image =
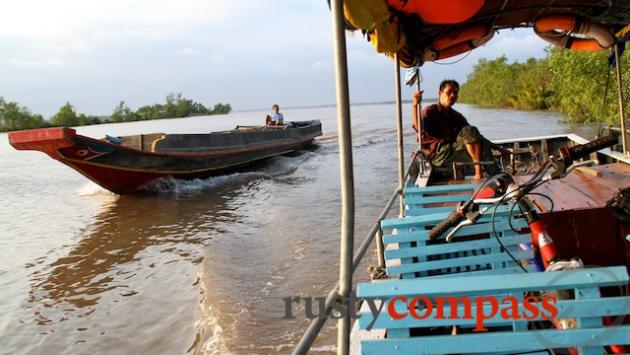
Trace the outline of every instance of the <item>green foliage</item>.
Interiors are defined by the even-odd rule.
[[[468,77],[467,82],[461,87],[460,96],[462,101],[476,104],[485,107],[511,107],[510,102],[511,93],[515,92],[515,68],[507,63],[507,59],[504,55],[493,60],[482,59],[474,66],[473,71]]]
[[[551,85],[554,91],[552,103],[552,108],[567,115],[570,121],[581,122],[602,121],[616,124],[619,120],[619,105],[617,93],[617,84],[615,70],[608,67],[608,52],[582,52],[553,49],[548,58],[551,75]],[[621,59],[621,67],[624,71],[622,80],[624,84],[626,107],[628,104],[628,91],[630,76],[630,60],[627,52]],[[605,102],[606,81],[609,75],[608,91]]]
[[[98,124],[102,123],[98,117],[91,115],[77,114],[75,109],[68,101],[50,120],[50,125],[55,126],[66,126],[66,127]]]
[[[208,109],[204,105],[182,97],[181,93],[176,94],[170,94],[166,97],[165,104],[158,104],[142,106],[135,112],[122,101],[115,107],[110,118],[102,120],[96,116],[77,113],[74,107],[68,102],[63,106],[59,110],[48,122],[40,114],[32,115],[26,107],[20,107],[16,102],[7,102],[0,96],[0,132],[5,131],[39,128],[53,126],[73,126],[90,125],[114,122],[126,122],[144,120],[171,118],[205,115],[224,114],[231,112],[231,106],[226,103],[217,103],[213,109]]]
[[[79,126],[79,118],[73,106],[68,102],[63,106],[62,106],[58,112],[51,118],[51,125],[56,126],[68,126],[66,127],[75,126]]]
[[[47,123],[40,114],[32,115],[26,107],[20,107],[16,102],[7,102],[0,96],[0,131],[6,131],[46,127]]]
[[[111,122],[126,122],[139,120],[137,114],[132,111],[128,106],[126,106],[124,101],[121,101],[112,114],[110,118]]]
[[[466,83],[461,87],[460,94],[461,101],[487,107],[499,107],[528,110],[543,109],[553,109],[566,115],[569,121],[577,122],[598,121],[617,122],[619,117],[616,90],[616,80],[612,69],[607,99],[604,104],[604,94],[608,72],[608,52],[586,52],[572,51],[555,48],[550,50],[547,57],[542,59],[529,58],[525,63],[507,63],[505,56],[492,60],[481,59],[475,66]],[[630,76],[630,71],[625,70],[623,82],[627,91]],[[628,68],[630,64],[629,55],[622,57],[622,68]],[[626,93],[626,102],[630,93]]]
[[[212,111],[214,115],[215,114],[227,114],[232,111],[230,110],[232,109],[230,105],[228,103],[222,104],[224,103],[216,103]]]
[[[129,121],[174,118],[205,115],[226,114],[231,111],[231,106],[228,104],[217,103],[212,110],[207,108],[202,104],[183,97],[181,93],[174,94],[172,93],[165,97],[165,104],[158,104],[142,106],[135,113],[122,102],[117,106],[112,114],[111,118],[113,122],[125,122]]]

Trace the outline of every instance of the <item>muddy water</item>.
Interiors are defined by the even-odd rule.
[[[283,298],[293,296],[325,296],[337,279],[340,209],[335,108],[285,109],[286,119],[321,119],[325,136],[314,148],[292,155],[273,158],[240,173],[189,182],[164,180],[135,195],[118,196],[103,190],[79,174],[39,152],[17,152],[9,146],[6,134],[0,134],[0,250],[4,251],[0,263],[0,352],[10,354],[97,353],[261,353],[289,353],[309,323],[298,309],[295,319],[285,319]],[[394,105],[353,106],[352,110],[355,173],[357,238],[363,238],[395,187],[397,180]],[[456,107],[491,140],[561,133],[577,130],[588,133],[588,128],[567,126],[557,122],[561,117],[552,113],[487,110],[460,104]],[[149,132],[188,133],[228,129],[238,124],[256,124],[267,112],[243,112],[230,115],[116,124],[78,128],[79,133],[95,137]],[[335,323],[329,323],[313,350],[324,353],[335,351]],[[415,146],[409,131],[405,138],[407,153]],[[356,277],[366,278],[367,274],[361,270]],[[371,252],[365,264],[374,263]]]

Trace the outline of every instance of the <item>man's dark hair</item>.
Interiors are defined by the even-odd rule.
[[[447,85],[451,85],[457,89],[458,92],[459,90],[459,83],[455,80],[451,79],[448,79],[444,80],[440,83],[439,90],[441,92],[444,90]]]
[[[272,109],[278,108],[279,110],[279,105],[278,104],[274,104],[272,107]]]

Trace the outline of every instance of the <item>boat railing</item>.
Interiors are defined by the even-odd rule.
[[[375,246],[378,261],[377,264],[379,269],[384,269],[385,265],[384,252],[380,222],[389,214],[392,206],[398,197],[402,196],[403,191],[398,186],[393,192],[388,202],[377,218],[371,229],[360,245],[353,258],[352,263],[352,275],[356,271],[366,253],[373,241],[377,244]],[[339,282],[337,282],[331,291],[327,295],[324,308],[325,317],[317,317],[312,321],[294,350],[292,354],[306,354],[327,320],[331,313],[333,304],[338,296],[339,286]],[[416,159],[413,159],[408,167],[404,176],[405,181],[409,180],[414,167],[419,163]]]

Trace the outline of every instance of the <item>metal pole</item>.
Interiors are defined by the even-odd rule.
[[[298,343],[292,354],[295,355],[302,355],[307,353],[319,332],[325,323],[331,311],[333,302],[338,293],[339,281],[338,281],[326,298],[325,307],[325,313],[326,317],[318,317],[313,320]],[[380,221],[386,217],[390,210],[398,195],[397,188],[391,196],[388,202],[377,219],[367,236],[359,247],[352,261],[352,273],[355,272],[373,239],[377,232],[380,231]],[[410,174],[411,164],[407,170],[406,177]]]
[[[345,309],[349,309],[348,301],[352,288],[352,258],[354,243],[354,190],[353,167],[350,118],[348,78],[344,21],[343,0],[331,0],[331,6],[333,21],[333,31],[335,60],[338,137],[340,168],[342,211],[340,251],[339,288],[338,295],[342,298]],[[337,354],[344,355],[349,354],[350,336],[350,312],[346,312],[338,321]]]
[[[379,228],[376,234],[376,245],[377,261],[377,265],[379,269],[384,269],[385,267],[384,250],[384,246],[382,236],[382,230]]]
[[[418,102],[417,110],[418,126],[417,124],[418,133],[417,138],[418,136],[418,148],[419,154],[422,154],[422,119],[421,115],[422,113],[421,102]],[[420,166],[420,176],[424,176],[425,170],[424,161],[422,155],[417,159]],[[416,81],[417,87],[417,91],[419,92],[421,91],[420,80],[420,70],[421,69],[417,68],[417,83]]]
[[[332,308],[332,304],[335,300],[339,285],[338,281],[328,295],[325,304],[325,313],[326,317],[318,317],[313,320],[302,337],[292,354],[297,355],[307,354],[308,351],[328,318]],[[390,199],[365,239],[359,247],[353,259],[352,266],[352,272],[356,271],[363,257],[367,251],[374,237],[379,230],[380,232],[380,221],[386,217],[395,201],[398,195],[397,188],[391,196]]]
[[[405,173],[403,145],[402,116],[401,93],[400,63],[397,54],[394,55],[395,67],[396,102],[397,106],[397,128],[398,150],[399,183],[399,188],[400,198],[399,196],[400,214],[401,217],[405,215],[405,210],[403,194],[404,180]]]
[[[614,49],[615,53],[616,67],[616,72],[618,92],[619,105],[620,117],[620,125],[622,141],[623,154],[627,157],[629,154],[626,136],[625,121],[625,114],[624,99],[622,85],[621,65],[619,51],[619,47],[616,43]]]
[[[418,103],[418,109],[417,107],[416,112],[418,119],[418,152],[422,155],[422,101]],[[424,176],[424,158],[420,154],[420,158],[418,158],[418,164],[420,164],[420,176]],[[417,68],[416,76],[418,77],[418,81],[416,81],[416,87],[419,93],[420,91],[420,68]]]

